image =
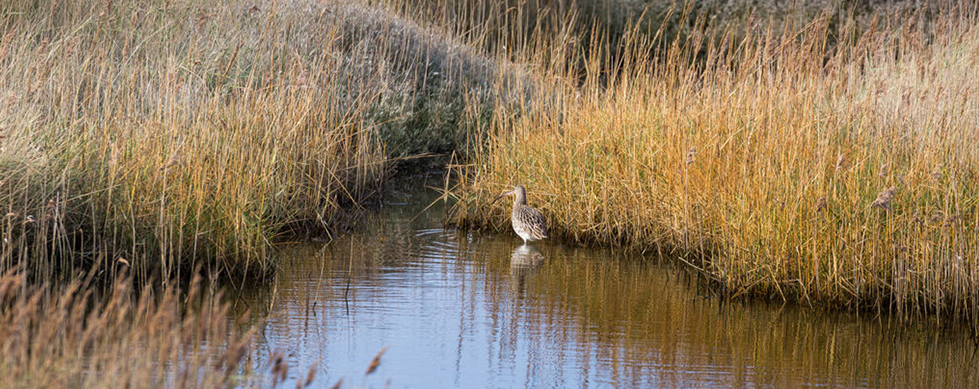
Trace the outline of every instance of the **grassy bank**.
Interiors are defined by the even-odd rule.
[[[200,264],[212,274],[266,274],[275,264],[269,257],[272,241],[293,233],[327,234],[343,227],[364,201],[373,199],[394,158],[456,149],[469,138],[463,112],[486,112],[496,99],[506,98],[489,88],[515,79],[512,72],[462,44],[381,8],[356,3],[291,1],[266,5],[243,1],[45,1],[0,3],[0,202],[5,217],[0,221],[0,269],[27,268],[41,279],[96,267],[109,274],[129,266],[140,279],[158,273],[165,279]]]
[[[967,320],[979,329],[979,215],[977,194],[979,159],[979,92],[973,80],[979,79],[979,32],[971,10],[927,21],[907,15],[883,15],[858,33],[854,23],[827,17],[775,30],[756,23],[748,32],[712,28],[705,18],[700,33],[675,41],[627,40],[615,61],[593,54],[583,84],[555,92],[560,102],[551,111],[530,115],[499,110],[492,118],[493,133],[484,152],[473,159],[455,193],[460,199],[454,223],[507,229],[508,205],[487,205],[494,196],[520,182],[528,187],[530,201],[547,215],[553,236],[678,255],[734,295],[762,295],[807,303],[892,311],[908,319],[927,314],[939,321]]]

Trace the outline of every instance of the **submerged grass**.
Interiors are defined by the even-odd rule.
[[[699,33],[674,41],[625,40],[616,59],[591,54],[584,80],[555,92],[560,103],[532,115],[500,110],[491,118],[494,131],[484,151],[473,158],[454,193],[460,198],[453,221],[459,225],[505,227],[506,205],[488,206],[490,198],[520,182],[528,187],[530,202],[546,214],[554,236],[678,255],[734,295],[762,295],[802,302],[895,312],[907,320],[926,315],[946,324],[967,320],[973,329],[979,328],[979,170],[979,61],[979,37],[974,10],[958,9],[928,21],[908,15],[884,15],[857,33],[852,24],[821,16],[804,25],[774,30],[751,24],[749,34],[711,28],[704,18]]]

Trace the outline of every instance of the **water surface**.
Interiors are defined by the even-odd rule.
[[[315,385],[328,387],[342,378],[344,387],[442,388],[459,387],[486,388],[585,388],[770,386],[891,387],[977,387],[977,345],[968,335],[922,330],[876,318],[763,303],[726,302],[710,295],[687,272],[665,260],[637,257],[602,249],[574,248],[547,241],[525,246],[514,233],[491,235],[442,228],[444,209],[440,204],[425,210],[436,194],[417,181],[412,189],[390,191],[382,210],[372,215],[364,228],[328,243],[290,244],[282,250],[283,261],[275,280],[269,287],[245,292],[239,303],[255,312],[253,321],[261,328],[255,357],[261,361],[277,349],[288,356],[290,388],[314,365],[317,370]],[[364,374],[373,359],[383,349],[380,366],[371,374]]]

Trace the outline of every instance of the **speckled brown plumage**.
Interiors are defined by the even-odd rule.
[[[514,231],[523,239],[525,243],[547,238],[547,231],[546,222],[541,212],[526,204],[526,193],[525,188],[521,185],[517,185],[514,189],[497,197],[497,200],[504,196],[514,194],[514,201],[511,216],[511,221]]]

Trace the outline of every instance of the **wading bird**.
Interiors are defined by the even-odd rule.
[[[545,219],[539,211],[527,205],[525,188],[521,185],[517,185],[513,190],[504,193],[500,195],[493,200],[494,203],[498,200],[508,195],[514,195],[513,209],[511,215],[512,226],[515,232],[523,239],[525,243],[547,238],[547,229]]]

